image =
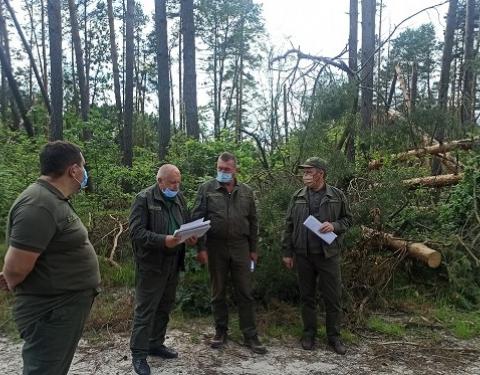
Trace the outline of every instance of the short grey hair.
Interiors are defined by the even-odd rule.
[[[178,171],[178,173],[180,173],[179,168],[172,164],[164,164],[158,169],[156,177],[157,181],[159,179],[163,179],[168,175],[174,171]]]

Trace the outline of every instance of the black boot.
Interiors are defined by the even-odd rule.
[[[252,352],[259,354],[265,354],[268,350],[263,346],[259,340],[257,335],[250,337],[245,337],[244,340],[244,344],[252,350]]]
[[[340,339],[341,338],[335,337],[333,337],[328,339],[328,343],[333,349],[337,354],[344,355],[346,354],[346,348],[345,346]]]
[[[315,338],[311,336],[302,336],[301,340],[300,340],[302,348],[305,350],[313,350],[315,345]]]
[[[216,332],[210,343],[211,348],[217,349],[222,347],[227,341],[227,332],[224,330],[216,329]]]
[[[178,354],[174,349],[166,347],[166,346],[162,344],[162,345],[152,348],[149,351],[149,355],[156,356],[166,359],[170,359],[177,358]]]
[[[150,375],[151,371],[149,366],[145,358],[132,358],[132,362],[135,373],[139,375]]]

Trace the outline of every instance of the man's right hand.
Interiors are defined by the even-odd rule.
[[[165,239],[165,246],[168,248],[173,248],[180,244],[181,240],[180,237],[175,237],[172,235],[167,235]]]
[[[199,263],[204,265],[207,264],[208,264],[208,254],[206,250],[202,250],[197,253],[197,257],[196,258]]]
[[[291,257],[283,257],[283,262],[286,268],[291,269],[293,268],[294,264],[294,259]]]
[[[3,272],[0,272],[0,290],[5,291],[9,291],[8,285],[3,274]]]

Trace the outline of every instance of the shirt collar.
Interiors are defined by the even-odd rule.
[[[69,199],[63,195],[63,193],[50,183],[44,179],[38,178],[36,182],[38,184],[44,187],[59,198],[60,199],[66,201],[70,200]]]

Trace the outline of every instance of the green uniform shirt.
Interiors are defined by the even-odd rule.
[[[309,214],[313,216],[319,220],[321,220],[321,202],[325,195],[326,189],[324,188],[318,191],[315,191],[311,189],[308,189],[308,194]],[[316,253],[323,253],[323,240],[311,231],[307,231],[307,248],[309,252]]]
[[[7,232],[7,240],[9,245],[23,250],[27,250],[40,253],[34,268],[24,281],[15,288],[15,295],[59,295],[64,293],[98,288],[100,281],[100,275],[98,261],[95,251],[88,238],[88,232],[68,200],[59,190],[44,180],[39,179],[22,192],[13,205],[9,214]]]
[[[208,243],[247,243],[250,252],[256,252],[258,239],[258,225],[254,193],[252,189],[247,185],[236,181],[233,189],[230,194],[223,185],[214,179],[204,183],[200,186],[198,191],[194,209],[192,211],[192,219],[195,220],[203,217],[207,220],[211,220],[211,227],[205,236],[199,239],[198,244],[199,250],[204,250]]]

